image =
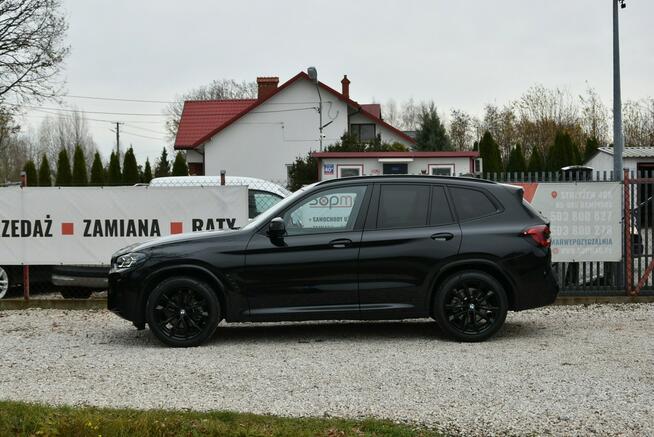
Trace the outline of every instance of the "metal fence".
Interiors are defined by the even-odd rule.
[[[561,294],[571,296],[603,296],[633,294],[654,295],[654,231],[652,224],[654,212],[652,201],[654,194],[654,169],[648,171],[625,173],[623,216],[624,243],[623,262],[568,262],[554,263],[553,267],[561,288]],[[253,178],[239,178],[227,176],[223,181],[220,176],[163,179],[151,186],[213,186],[222,184],[229,185],[247,185],[249,190],[249,212],[252,217],[269,208],[290,193],[285,187],[285,180],[279,183]],[[613,172],[597,172],[580,171],[576,172],[488,173],[475,176],[503,183],[522,182],[537,182],[541,183],[556,182],[604,182],[613,180]],[[51,266],[33,266],[29,271],[31,292],[37,295],[41,292],[49,291],[60,292],[59,288],[55,287],[47,280]],[[8,273],[15,284],[22,284],[22,266],[8,268]],[[22,290],[15,287],[8,294],[14,297],[22,296]]]

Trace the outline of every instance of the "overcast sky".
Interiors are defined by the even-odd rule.
[[[214,79],[254,80],[258,76],[279,76],[281,83],[312,64],[317,67],[320,80],[337,89],[344,73],[351,79],[351,97],[360,102],[432,98],[443,112],[457,107],[478,115],[489,101],[502,104],[520,96],[529,86],[538,83],[550,87],[565,87],[576,96],[589,85],[596,88],[608,106],[612,101],[612,18],[610,0],[518,0],[340,1],[222,1],[114,0],[110,2],[94,0],[63,0],[70,26],[68,40],[72,50],[65,67],[66,87],[70,95],[167,100]],[[654,96],[654,2],[650,0],[627,0],[628,7],[621,12],[623,100]],[[163,116],[120,116],[87,113],[88,118],[125,121],[121,143],[133,145],[140,163],[147,156],[154,160],[166,141],[153,138],[164,138]],[[65,98],[64,102],[86,111],[161,114],[165,105]],[[105,157],[116,144],[109,122],[90,121],[91,132]],[[31,113],[30,122],[37,125],[40,119]]]

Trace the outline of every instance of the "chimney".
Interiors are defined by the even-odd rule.
[[[278,88],[279,78],[277,77],[257,77],[258,93],[258,101],[266,98],[273,94]]]
[[[347,75],[344,75],[343,79],[341,80],[342,88],[342,93],[345,98],[349,99],[349,89],[350,81],[347,77]]]

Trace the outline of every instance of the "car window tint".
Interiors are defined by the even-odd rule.
[[[319,192],[309,196],[287,211],[283,217],[285,222],[288,235],[297,235],[335,231],[348,231],[353,229],[366,191],[366,186],[348,186]]]
[[[453,216],[447,200],[444,187],[438,186],[434,186],[432,189],[431,212],[430,219],[430,225],[441,225],[453,223]]]
[[[377,222],[377,228],[401,228],[408,227],[425,226],[427,221],[427,216],[429,196],[429,187],[422,185],[395,185],[385,184],[380,187],[381,190]]]
[[[450,191],[452,195],[459,220],[467,220],[492,214],[496,212],[497,208],[483,192],[466,188],[452,187],[451,186]]]

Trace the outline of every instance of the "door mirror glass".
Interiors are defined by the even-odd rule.
[[[284,221],[280,216],[275,218],[270,221],[268,229],[268,236],[272,238],[282,238],[286,233],[286,226]]]

